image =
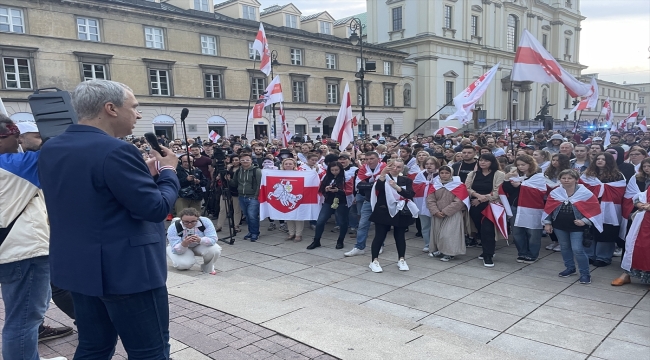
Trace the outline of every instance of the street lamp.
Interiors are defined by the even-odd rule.
[[[271,52],[271,76],[272,80],[274,79],[274,75],[273,70],[274,66],[279,66],[280,64],[277,60],[278,51],[274,50],[272,51]],[[273,127],[273,132],[274,138],[277,138],[277,125],[276,120],[275,103],[272,104]]]
[[[358,123],[358,136],[361,138],[362,131],[365,118],[365,94],[364,75],[366,71],[365,68],[363,52],[363,26],[360,19],[355,17],[351,19],[349,26],[352,32],[349,39],[352,45],[355,46],[359,45],[360,49],[361,58],[359,71],[354,75],[361,80],[361,105],[362,117]],[[360,32],[357,36],[357,29]]]

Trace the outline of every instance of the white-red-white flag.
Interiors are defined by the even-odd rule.
[[[580,178],[580,182],[598,198],[600,199],[600,206],[603,216],[603,223],[618,226],[621,224],[622,214],[622,203],[626,188],[626,179],[607,183],[604,183],[596,177],[586,176],[584,173]]]
[[[508,232],[507,215],[505,209],[503,205],[499,203],[491,203],[480,213],[484,216],[494,224],[496,228],[501,234],[505,239],[508,239]]]
[[[546,202],[541,220],[542,222],[559,206],[568,201],[576,207],[580,213],[590,220],[592,224],[601,233],[603,229],[603,215],[597,198],[593,193],[583,186],[577,186],[576,190],[570,198],[566,191],[562,186],[559,186],[550,192]]]
[[[509,179],[510,182],[519,182],[520,193],[518,198],[517,209],[514,225],[520,227],[531,229],[539,229],[543,228],[539,220],[542,216],[547,189],[546,179],[542,173],[537,173],[529,177],[514,177]],[[508,201],[506,192],[503,189],[503,184],[499,188],[499,196],[507,214],[512,217],[512,210]]]
[[[504,138],[507,140],[509,135],[509,130],[507,126],[506,126],[503,133]]]
[[[647,245],[650,244],[650,224],[648,211],[643,210],[636,213],[629,231],[625,240],[625,251],[621,263],[621,268],[628,271],[634,269],[647,272],[650,271],[650,247]],[[637,195],[639,201],[647,204],[648,200],[647,190]]]
[[[611,127],[613,116],[612,106],[609,97],[607,97],[603,104],[601,112],[602,115],[604,115],[604,119],[609,127]]]
[[[252,109],[249,113],[249,119],[263,118],[264,107],[266,106],[265,101],[266,100],[264,95],[261,95],[259,99],[257,100]]]
[[[0,114],[4,115],[8,117],[9,117],[8,113],[5,107],[1,98],[0,99]]]
[[[618,128],[623,131],[626,131],[628,126],[627,126],[629,121],[630,122],[636,121],[636,120],[638,116],[638,109],[634,110],[629,116],[624,119],[623,121],[619,122],[619,124]]]
[[[433,181],[435,174],[427,173],[425,169],[419,172],[418,172],[413,180],[412,188],[413,186],[414,195],[413,200],[420,211],[418,214],[431,217],[431,215],[426,205],[426,199],[428,195],[434,192]],[[427,175],[426,177],[425,172]]]
[[[265,91],[265,106],[267,106],[284,101],[283,96],[282,88],[280,80],[279,75],[276,75],[274,79],[269,83]]]
[[[592,92],[591,96],[583,97],[582,100],[570,111],[569,115],[570,114],[576,111],[582,111],[586,109],[596,109],[598,102],[598,87],[595,76],[591,78],[590,84]]]
[[[342,96],[341,106],[336,121],[332,130],[331,137],[333,140],[338,142],[340,151],[344,151],[348,144],[354,140],[354,137],[352,123],[352,117],[351,100],[348,83],[347,82]]]
[[[319,115],[315,120],[318,122],[320,122],[322,118],[322,115]]]
[[[264,28],[262,23],[260,21],[260,27],[254,42],[252,48],[260,54],[260,69],[264,74],[268,76],[271,71],[271,52],[269,48]]]
[[[469,123],[474,105],[478,102],[485,92],[495,75],[500,63],[497,63],[487,72],[472,83],[452,100],[457,110],[443,121],[447,121],[453,119],[457,119],[464,125]]]
[[[295,220],[299,221],[308,220],[317,220],[321,208],[318,197],[318,191],[320,184],[320,180],[317,172],[313,171],[266,170],[263,170],[259,194],[260,212],[260,221],[268,217],[275,220]]]
[[[644,133],[648,131],[647,126],[646,116],[639,122],[638,126]]]
[[[213,130],[209,132],[209,137],[213,143],[217,142],[217,141],[221,136],[215,131]]]
[[[575,98],[580,97],[587,97],[591,95],[592,91],[590,85],[581,82],[562,68],[559,64],[553,57],[528,30],[524,30],[516,53],[510,80],[513,81],[530,81],[542,83],[562,83],[571,97]]]

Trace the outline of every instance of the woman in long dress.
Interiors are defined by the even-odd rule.
[[[455,256],[467,253],[464,239],[465,233],[464,217],[467,213],[462,210],[468,210],[469,198],[466,188],[459,177],[452,176],[452,169],[448,166],[442,166],[438,171],[438,176],[434,180],[434,185],[435,191],[427,196],[427,206],[432,216],[430,251],[430,256],[441,256],[440,261],[447,261],[452,260]]]

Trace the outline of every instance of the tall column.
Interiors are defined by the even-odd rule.
[[[520,87],[522,93],[523,91],[524,95],[524,107],[523,112],[524,110],[523,120],[527,121],[530,120],[530,93],[532,89],[531,86],[532,82],[523,82]]]

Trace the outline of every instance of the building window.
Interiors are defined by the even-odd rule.
[[[384,90],[384,106],[390,107],[394,106],[394,89],[392,88],[385,87]]]
[[[570,107],[570,98],[571,100],[569,93],[567,92],[565,96],[565,100],[564,107],[565,109],[569,109]]]
[[[572,1],[570,0],[566,0],[565,3],[565,7],[570,8],[572,8]]]
[[[145,32],[146,48],[165,49],[164,42],[164,32],[162,28],[152,27],[145,27]]]
[[[356,60],[357,67],[357,71],[359,71],[360,70],[362,66],[362,62],[361,58],[357,57]],[[365,65],[367,61],[367,58],[364,58],[363,65],[364,65],[363,67],[365,68]]]
[[[78,39],[83,40],[98,42],[100,41],[99,21],[97,19],[77,17]]]
[[[639,96],[639,103],[641,104],[645,104],[645,97],[643,96]]]
[[[217,54],[217,41],[215,36],[203,35],[200,36],[201,42],[202,54],[208,55],[212,55],[216,56]]]
[[[260,98],[264,93],[266,89],[266,78],[258,77],[252,77],[251,80],[251,96],[252,100],[256,100]]]
[[[294,65],[303,65],[302,49],[290,49],[291,59],[291,64]]]
[[[326,61],[326,68],[329,69],[336,69],[336,55],[334,54],[325,53]]]
[[[251,60],[260,60],[260,54],[254,49],[253,48],[253,42],[248,42],[249,58]]]
[[[471,36],[477,37],[478,35],[478,16],[474,15],[472,15],[471,18]]]
[[[160,96],[170,96],[169,77],[169,73],[167,70],[149,69],[151,95]]]
[[[570,40],[569,38],[565,38],[565,47],[564,52],[565,56],[567,56],[571,55],[570,50]]]
[[[546,34],[542,34],[542,44],[545,49],[548,49],[548,35]]]
[[[321,23],[320,21],[320,33],[324,34],[328,34],[331,35],[332,33],[332,25],[330,22],[326,22],[322,21]]]
[[[401,7],[396,7],[392,9],[392,31],[397,31],[402,30],[402,7],[400,6]]]
[[[362,99],[366,100],[363,104],[365,106],[369,105],[369,88],[367,82],[363,88],[362,87],[358,85],[357,88],[357,105],[362,105]],[[363,91],[363,98],[362,97],[362,89]]]
[[[99,64],[93,64],[83,63],[82,65],[84,81],[95,80],[107,80],[106,68],[105,65]]]
[[[516,42],[518,30],[518,18],[514,15],[508,15],[507,26],[507,50],[515,52],[516,50],[517,42]]]
[[[8,7],[0,6],[0,31],[5,32],[25,33],[23,11],[20,9],[12,8]]]
[[[290,28],[297,28],[297,22],[298,20],[296,15],[286,14],[285,13],[285,18],[286,26]]]
[[[403,95],[404,99],[403,98],[404,107],[411,107],[412,102],[411,97],[412,99],[411,88],[410,84],[405,84],[404,87]]]
[[[448,103],[452,101],[454,96],[454,81],[446,81],[445,84],[445,102]]]
[[[384,61],[384,75],[392,75],[392,62],[390,62]]]
[[[452,29],[452,6],[446,5],[444,7],[444,24],[445,28],[450,29]]]
[[[194,8],[195,10],[209,12],[209,7],[208,0],[194,0]]]
[[[252,6],[244,5],[242,5],[243,14],[243,18],[245,19],[252,20],[256,20],[256,8]]]
[[[293,81],[292,82],[292,101],[298,103],[304,103],[306,102],[305,85],[305,81],[301,80],[295,80]]]
[[[3,65],[5,85],[5,89],[32,89],[32,81],[30,60],[26,58],[14,58],[6,57],[2,59],[3,61]]]
[[[338,93],[339,85],[337,84],[327,84],[327,103],[330,104],[337,104],[338,102],[338,97],[339,99]]]
[[[223,99],[222,82],[222,74],[204,74],[205,86],[205,93],[206,98]]]
[[[307,125],[294,125],[295,127],[295,134],[298,135],[303,135],[307,134]]]

